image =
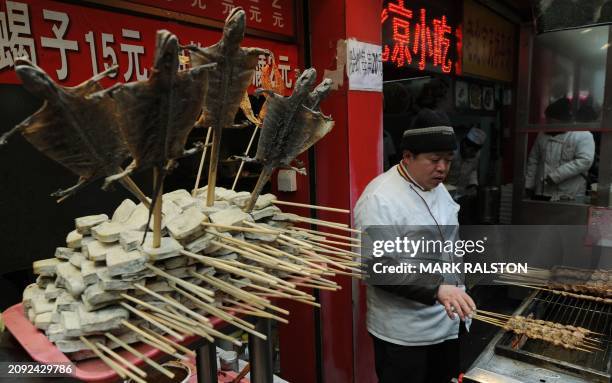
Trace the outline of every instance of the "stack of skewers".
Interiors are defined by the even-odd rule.
[[[590,353],[596,351],[603,351],[602,347],[602,341],[597,337],[603,335],[584,328],[531,318],[518,315],[513,316],[492,312],[482,310],[478,310],[473,316],[474,319],[500,327],[506,331],[510,331],[518,335],[522,335],[528,338],[541,340],[566,349],[577,350]]]
[[[517,274],[501,274],[499,282],[505,284],[529,288],[539,290],[548,291],[554,294],[574,298],[607,304],[612,304],[612,270],[597,269],[592,270],[557,266],[549,270],[529,267],[527,275]]]

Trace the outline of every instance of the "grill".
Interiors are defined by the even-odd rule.
[[[603,351],[595,351],[591,353],[565,349],[540,340],[529,339],[521,348],[515,349],[511,346],[514,335],[510,333],[505,334],[497,343],[495,347],[495,353],[502,355],[546,368],[556,369],[583,377],[593,382],[609,382],[611,377],[612,327],[612,305],[607,305],[603,303],[583,300],[555,294],[545,291],[538,291],[530,300],[520,315],[527,316],[532,313],[534,318],[568,325],[579,326],[601,334],[600,338],[603,342],[600,347]]]

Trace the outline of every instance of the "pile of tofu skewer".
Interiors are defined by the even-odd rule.
[[[136,381],[145,381],[146,373],[116,353],[124,349],[169,377],[172,373],[130,346],[142,341],[174,357],[185,358],[195,353],[179,343],[186,337],[196,335],[213,341],[215,337],[240,345],[239,341],[217,330],[210,322],[210,317],[215,317],[259,338],[266,339],[243,315],[263,317],[286,323],[289,312],[273,304],[273,298],[289,299],[318,307],[314,297],[300,289],[311,288],[334,291],[341,287],[329,277],[344,275],[361,278],[359,254],[351,250],[359,247],[359,239],[352,236],[359,231],[341,224],[284,213],[276,205],[276,197],[271,194],[260,195],[251,214],[243,211],[251,193],[216,188],[214,206],[206,206],[206,186],[192,195],[184,189],[163,194],[162,245],[155,249],[150,231],[142,242],[147,223],[148,209],[129,200],[123,201],[110,218],[105,214],[76,218],[74,230],[67,235],[66,246],[57,248],[53,258],[34,262],[33,267],[38,280],[26,288],[23,295],[24,308],[28,317],[58,348],[74,361],[98,356],[123,378],[129,377]],[[315,224],[335,230],[336,235],[298,227],[298,223]]]

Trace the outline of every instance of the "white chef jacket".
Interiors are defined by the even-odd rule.
[[[579,131],[575,132],[567,132],[554,136],[542,133],[538,135],[528,158],[525,179],[525,188],[534,190],[535,194],[550,196],[552,201],[564,199],[573,200],[578,196],[584,195],[586,188],[586,175],[594,160],[595,146],[592,134],[586,131]],[[550,176],[555,184],[544,184],[545,176]]]
[[[457,215],[460,207],[453,200],[442,183],[430,191],[423,191],[405,180],[394,166],[370,182],[357,202],[354,210],[355,226],[362,230],[373,225],[390,225],[399,226],[436,225],[432,213],[439,225],[458,225]],[[457,315],[454,321],[448,317],[444,307],[438,302],[430,306],[408,299],[372,286],[367,286],[367,328],[370,333],[378,338],[394,344],[409,346],[418,346],[435,344],[458,337],[460,320]],[[431,215],[423,201],[416,193],[421,195],[431,211]]]

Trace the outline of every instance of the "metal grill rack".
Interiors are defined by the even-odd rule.
[[[598,333],[601,340],[601,351],[587,352],[565,349],[540,340],[529,339],[521,348],[515,349],[511,346],[514,335],[510,333],[504,335],[495,346],[495,353],[508,357],[544,367],[571,373],[588,379],[595,382],[609,382],[611,377],[612,351],[612,305],[553,294],[546,291],[539,291],[530,300],[520,315],[527,316],[532,313],[534,318],[569,325],[582,327]]]

